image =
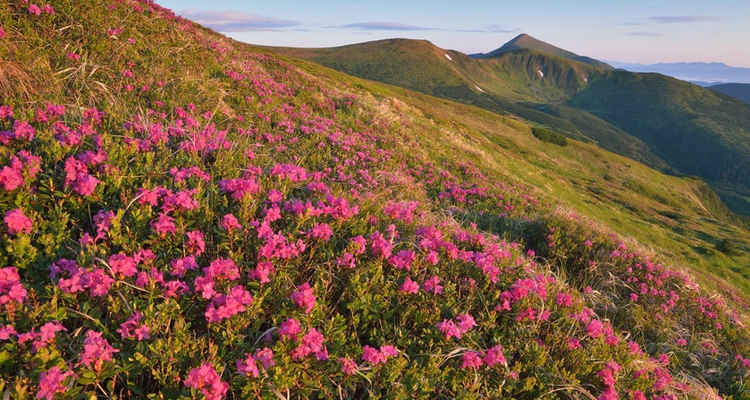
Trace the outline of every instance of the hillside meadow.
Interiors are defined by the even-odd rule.
[[[668,176],[575,139],[562,146],[537,140],[527,122],[396,88],[379,85],[233,41],[179,17],[151,1],[57,0],[42,4],[15,0],[0,2],[0,356],[0,390],[5,398],[71,399],[94,398],[251,398],[432,399],[436,398],[693,399],[750,397],[745,381],[750,365],[750,334],[747,329],[747,232],[701,180]]]

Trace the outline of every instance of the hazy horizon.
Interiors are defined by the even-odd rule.
[[[538,39],[573,52],[598,59],[641,64],[684,62],[719,62],[735,67],[750,68],[750,48],[745,39],[750,36],[750,26],[745,23],[750,15],[750,0],[718,0],[712,3],[690,0],[681,2],[636,0],[627,4],[579,0],[565,3],[546,0],[530,3],[470,0],[459,3],[421,0],[410,2],[386,0],[375,3],[323,0],[314,3],[292,0],[264,1],[216,0],[210,3],[196,0],[156,0],[162,5],[189,19],[207,26],[238,40],[256,45],[303,47],[332,47],[390,38],[425,39],[442,48],[455,50],[468,54],[490,52],[523,32]]]

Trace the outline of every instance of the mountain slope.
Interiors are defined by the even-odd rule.
[[[0,390],[6,398],[311,398],[511,398],[682,397],[692,399],[750,395],[744,382],[750,356],[745,297],[705,269],[748,287],[747,271],[729,269],[748,260],[748,236],[699,180],[667,176],[589,144],[572,141],[566,148],[534,139],[527,124],[476,108],[347,76],[315,64],[283,58],[206,30],[148,1],[53,0],[42,8],[22,1],[0,3],[0,56],[4,85],[0,107],[0,213]],[[697,278],[682,270],[676,260],[692,268]]]
[[[594,115],[566,106],[563,102],[573,94],[584,87],[589,75],[596,74],[598,70],[588,65],[530,50],[508,53],[486,60],[476,60],[458,52],[443,50],[426,41],[392,39],[327,49],[268,48],[273,52],[307,59],[351,75],[399,86],[436,96],[478,106],[502,114],[513,114],[557,130],[572,138],[594,142],[607,149],[661,169],[669,169],[668,165],[650,152],[646,144]]]
[[[750,104],[750,84],[732,83],[728,83],[726,84],[722,84],[710,86],[707,88],[733,97],[746,103]]]
[[[635,74],[624,72],[614,72],[609,76],[592,81],[587,88],[572,97],[571,104],[578,108],[586,110],[629,132],[648,143],[655,153],[682,173],[700,176],[712,184],[734,190],[740,195],[750,193],[750,106],[739,101],[727,98],[707,89],[658,74]],[[736,209],[747,214],[750,209],[750,203],[745,202]]]
[[[592,58],[578,55],[545,42],[536,39],[527,34],[521,34],[516,37],[499,48],[489,53],[483,54],[475,54],[470,56],[474,58],[490,58],[498,56],[504,53],[512,52],[520,50],[534,50],[579,62],[591,65],[597,68],[606,69],[613,69],[610,65]]]
[[[288,49],[276,49],[281,53],[306,57],[327,66],[364,78],[372,79],[471,104],[500,113],[510,113],[551,128],[572,138],[592,141],[609,150],[634,159],[666,172],[695,175],[707,180],[736,213],[750,215],[750,189],[749,183],[750,141],[750,106],[716,94],[712,91],[656,74],[644,75],[598,68],[571,60],[569,54],[528,37],[519,37],[489,58],[473,59],[450,51],[451,61],[439,55],[448,53],[422,41],[418,48],[405,48],[410,41],[381,42],[375,51],[370,44],[348,46],[346,53],[336,49],[315,49],[315,56]],[[562,56],[529,49],[513,50],[524,46],[549,50]],[[370,68],[375,64],[363,61],[362,57],[381,60],[377,69]],[[413,68],[404,68],[399,59],[410,57]],[[677,139],[684,132],[686,140]],[[658,112],[650,114],[651,107]]]

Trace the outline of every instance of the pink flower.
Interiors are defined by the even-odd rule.
[[[363,353],[361,357],[362,360],[370,363],[373,365],[377,365],[386,361],[385,355],[382,354],[379,350],[369,346],[370,345],[365,345],[363,349]]]
[[[450,339],[451,337],[455,337],[460,339],[462,334],[460,330],[456,325],[453,320],[446,319],[441,322],[437,323],[436,326],[440,331],[446,335],[446,339]]]
[[[496,345],[488,350],[487,355],[483,359],[484,363],[491,368],[498,364],[503,365],[507,365],[507,361],[503,353],[503,349],[501,345]]]
[[[136,263],[133,258],[121,253],[109,256],[108,263],[114,275],[120,275],[126,277],[130,277],[134,276],[137,272]]]
[[[48,322],[43,325],[40,329],[40,340],[44,342],[51,343],[55,338],[57,332],[66,331],[68,330],[62,326],[58,321],[51,321],[53,322]]]
[[[255,378],[259,378],[259,372],[254,358],[249,353],[245,353],[246,359],[240,359],[236,360],[236,365],[239,373],[245,374],[247,376],[251,376]]]
[[[560,292],[557,296],[556,303],[561,306],[566,307],[570,307],[572,304],[572,297],[569,293]]]
[[[586,330],[591,338],[596,339],[604,334],[604,325],[599,321],[594,319],[586,325]]]
[[[172,269],[170,272],[171,275],[177,276],[181,278],[184,277],[185,272],[189,270],[194,270],[199,268],[194,255],[189,255],[189,256],[182,258],[173,259],[170,263]]]
[[[455,319],[459,321],[458,328],[462,334],[466,332],[473,327],[477,326],[477,325],[473,317],[467,313],[460,315]]]
[[[351,358],[347,357],[345,358],[339,358],[339,362],[342,364],[341,371],[343,373],[347,376],[350,376],[354,374],[358,371],[358,366]]]
[[[329,225],[325,223],[321,223],[319,224],[315,224],[313,228],[308,233],[310,237],[323,240],[324,242],[328,242],[330,238],[333,234],[333,231]]]
[[[276,364],[273,359],[274,355],[272,349],[268,348],[258,349],[253,356],[255,360],[260,361],[264,369],[267,369]]]
[[[71,371],[63,372],[59,366],[55,366],[48,370],[41,373],[39,383],[38,390],[35,397],[37,399],[53,400],[55,398],[55,394],[65,392],[68,386],[62,383],[68,378],[76,375]]]
[[[466,351],[462,357],[462,363],[461,368],[464,369],[473,369],[471,370],[478,369],[483,363],[482,358],[479,357],[480,353],[475,351]]]
[[[583,348],[579,340],[575,338],[569,338],[567,341],[568,345],[568,349],[571,350]]]
[[[191,252],[196,254],[196,256],[200,256],[205,249],[204,234],[199,231],[190,231],[185,233],[188,239],[188,248],[187,250]]]
[[[20,276],[15,267],[8,267],[0,269],[0,305],[6,305],[12,301],[20,304],[24,302],[27,297],[27,292],[20,280]]]
[[[440,280],[438,276],[434,275],[426,281],[424,282],[423,286],[423,290],[429,293],[437,294],[441,294],[444,286],[440,285]]]
[[[176,226],[173,218],[164,213],[160,213],[158,219],[154,221],[151,221],[151,225],[155,230],[157,234],[161,236],[165,236],[168,234],[176,235]]]
[[[143,323],[142,325],[143,314],[136,311],[126,322],[122,323],[117,331],[123,339],[134,337],[139,341],[150,338],[150,334],[151,328]]]
[[[234,215],[230,213],[225,215],[219,225],[226,231],[231,232],[234,230],[240,229],[243,227],[239,223],[237,219]]]
[[[28,12],[31,14],[36,15],[41,15],[42,10],[36,5],[34,4],[30,4],[28,8]]]
[[[293,360],[299,360],[311,354],[315,354],[317,359],[322,361],[328,359],[328,353],[327,349],[324,345],[325,338],[322,334],[314,328],[311,328],[309,332],[300,340],[300,344],[297,348],[293,349],[291,356]]]
[[[300,325],[298,321],[292,318],[290,318],[280,324],[279,330],[279,334],[284,338],[289,338],[295,340],[297,339],[298,335],[301,331]]]
[[[393,357],[398,356],[399,352],[398,351],[394,346],[390,345],[383,345],[380,347],[380,351],[386,359],[390,357]]]
[[[410,294],[417,294],[419,290],[420,287],[418,283],[414,282],[411,278],[407,276],[405,280],[400,286],[398,290],[405,293]]]
[[[296,303],[300,307],[305,308],[305,313],[308,314],[311,312],[315,305],[316,297],[309,283],[305,283],[302,285],[298,286],[298,290],[290,295],[290,299]]]
[[[31,219],[24,215],[23,211],[19,208],[12,210],[5,213],[4,221],[7,228],[9,234],[23,233],[30,234],[32,230],[33,223]]]
[[[240,285],[235,285],[227,295],[219,295],[212,298],[212,303],[208,305],[205,314],[206,319],[209,323],[218,322],[237,314],[246,311],[246,306],[250,305],[254,300],[250,293]]]
[[[101,370],[102,364],[104,362],[111,361],[113,354],[120,351],[115,349],[102,337],[102,333],[91,330],[87,332],[84,342],[84,350],[81,354],[81,364],[82,364],[88,367],[93,367],[97,371]]]
[[[221,400],[225,395],[229,388],[229,384],[220,380],[221,378],[211,364],[207,362],[199,367],[195,368],[188,372],[188,375],[184,382],[185,386],[198,390],[209,400]]]
[[[16,331],[12,325],[8,325],[4,326],[0,323],[0,340],[9,340],[11,336],[12,335],[18,336],[18,332]]]
[[[271,274],[275,272],[275,270],[272,263],[268,261],[264,261],[258,263],[255,269],[249,273],[250,279],[258,280],[262,284],[271,282],[270,278]]]
[[[54,15],[55,14],[54,9],[50,4],[46,4],[42,7],[41,11],[45,13],[50,15]]]

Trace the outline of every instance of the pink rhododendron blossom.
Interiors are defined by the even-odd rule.
[[[242,228],[237,219],[233,214],[225,214],[219,225],[226,231],[231,232]]]
[[[347,357],[345,358],[339,358],[339,362],[342,364],[341,368],[341,372],[345,374],[343,375],[349,376],[354,375],[358,370],[359,369],[356,363],[351,358]]]
[[[38,6],[35,4],[30,4],[27,11],[30,13],[28,14],[38,15],[36,16],[41,15],[42,11],[39,6]]]
[[[59,366],[55,366],[50,369],[41,373],[40,376],[38,388],[35,398],[38,399],[53,400],[56,394],[63,393],[67,390],[68,385],[64,384],[67,378],[76,375],[71,371],[63,372]]]
[[[327,243],[333,234],[333,231],[329,225],[325,223],[316,224],[308,233],[310,237],[322,240]]]
[[[15,267],[6,267],[1,269],[0,270],[0,305],[9,306],[11,302],[21,304],[27,299],[27,292],[20,280],[20,276]]]
[[[299,360],[311,354],[314,354],[318,360],[328,360],[328,354],[327,349],[324,345],[325,338],[322,334],[314,328],[311,328],[307,334],[303,336],[298,347],[292,350],[291,356],[293,360]]]
[[[250,272],[249,276],[250,278],[258,281],[262,284],[271,282],[270,277],[275,271],[272,263],[268,261],[262,261],[264,262],[259,262],[254,270]]]
[[[442,294],[443,290],[443,286],[439,284],[441,282],[438,276],[434,275],[422,284],[423,290],[429,293],[438,294]]]
[[[255,360],[251,354],[245,353],[245,359],[239,359],[235,362],[238,372],[247,376],[251,376],[255,378],[259,378],[259,371],[256,364]]]
[[[122,323],[117,331],[123,339],[128,338],[135,338],[139,341],[150,338],[150,334],[151,328],[148,326],[142,323],[144,317],[141,313],[136,311],[135,313],[130,316],[126,322]]]
[[[155,230],[157,234],[161,236],[165,236],[168,234],[175,235],[177,231],[175,223],[173,218],[164,213],[160,213],[158,219],[151,221],[151,225]]]
[[[262,349],[258,349],[253,356],[255,360],[260,362],[264,369],[267,369],[275,365],[274,358],[274,354],[271,348],[264,348]]]
[[[386,358],[378,349],[365,345],[363,349],[363,353],[361,357],[362,360],[370,363],[373,365],[377,365],[385,362]]]
[[[278,331],[282,338],[297,340],[298,335],[301,331],[300,325],[298,321],[292,318],[290,318],[285,321],[281,323]]]
[[[190,255],[183,258],[179,258],[173,259],[170,263],[171,269],[170,274],[182,278],[186,272],[191,270],[195,270],[199,268],[194,255]]]
[[[237,314],[246,311],[246,306],[250,305],[254,300],[250,293],[240,285],[236,285],[230,289],[229,294],[216,296],[212,298],[212,303],[208,305],[205,314],[206,319],[210,323],[218,322]]]
[[[187,250],[197,256],[201,255],[205,249],[204,234],[199,231],[190,231],[186,233],[188,241],[187,246]]]
[[[303,285],[297,286],[298,290],[290,295],[290,299],[295,302],[298,306],[304,308],[306,314],[309,314],[315,306],[316,298],[312,289],[309,283],[304,283]]]
[[[23,233],[30,234],[32,231],[33,225],[33,221],[25,215],[21,209],[15,209],[5,213],[4,222],[7,228],[9,234]]]
[[[455,337],[460,339],[462,334],[460,329],[456,325],[454,321],[446,319],[441,322],[437,323],[436,327],[443,333],[446,335],[446,339],[450,339],[451,337]]]
[[[0,340],[9,340],[11,336],[17,336],[18,332],[16,331],[12,325],[5,325],[0,324]]]
[[[598,320],[594,319],[586,325],[586,331],[590,337],[595,339],[602,336],[604,333],[604,325]]]
[[[507,365],[507,361],[503,353],[503,349],[501,345],[496,345],[488,350],[487,353],[483,359],[483,361],[487,366],[491,368],[498,364],[501,365]]]
[[[81,355],[81,363],[87,367],[92,367],[97,371],[101,370],[102,365],[104,362],[111,361],[113,354],[119,352],[119,350],[115,349],[102,337],[102,333],[91,330],[87,332],[84,342],[84,349]]]
[[[136,263],[133,258],[121,253],[109,256],[108,263],[112,271],[115,276],[128,277],[134,276],[137,272]]]
[[[483,365],[483,362],[479,352],[473,351],[466,351],[461,358],[462,362],[461,367],[463,369],[470,369],[474,370],[477,369]]]
[[[400,286],[398,290],[401,292],[409,294],[417,294],[419,290],[420,287],[418,283],[413,281],[410,277],[407,276],[405,280]]]
[[[460,330],[462,334],[466,332],[473,327],[477,326],[477,325],[473,317],[467,313],[457,316],[456,318],[459,322],[457,326],[459,330]]]
[[[211,364],[207,362],[199,367],[195,368],[188,372],[187,379],[185,379],[184,384],[186,386],[199,391],[209,400],[220,400],[225,396],[229,388],[229,384],[220,380],[221,378]]]

